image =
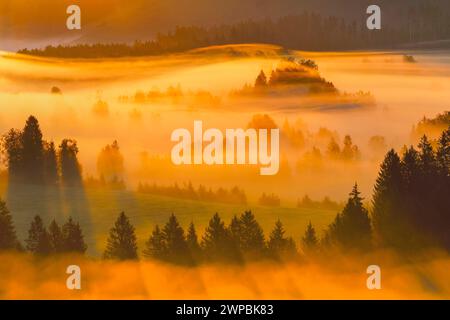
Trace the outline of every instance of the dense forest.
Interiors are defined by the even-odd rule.
[[[136,41],[132,44],[122,43],[107,43],[48,46],[43,49],[22,49],[19,53],[50,57],[77,58],[89,58],[135,56],[157,55],[184,51],[202,47],[217,45],[252,43],[269,43],[296,50],[329,51],[360,49],[374,49],[393,48],[401,44],[407,43],[450,39],[450,16],[431,7],[425,6],[421,8],[412,8],[406,14],[406,19],[399,19],[394,23],[384,24],[382,29],[373,31],[367,29],[364,19],[356,21],[334,16],[326,16],[313,12],[305,12],[282,17],[275,19],[247,20],[239,23],[219,25],[209,27],[191,26],[177,26],[173,31],[166,33],[158,33],[153,41]]]
[[[203,233],[199,236],[193,222],[185,232],[174,213],[169,217],[167,223],[161,227],[157,225],[150,231],[145,247],[139,253],[134,225],[123,211],[110,230],[103,258],[122,260],[144,258],[155,259],[177,264],[192,265],[204,262],[220,262],[241,263],[249,260],[270,259],[278,261],[296,258],[303,255],[316,255],[325,254],[331,249],[359,252],[379,248],[392,248],[402,251],[415,251],[425,247],[441,247],[450,250],[450,198],[450,127],[443,131],[434,148],[425,134],[417,147],[404,147],[400,156],[394,149],[389,151],[381,164],[375,185],[370,208],[365,207],[358,186],[354,185],[343,208],[320,237],[311,222],[303,234],[296,239],[286,235],[282,221],[277,221],[267,238],[252,211],[246,211],[239,216],[235,216],[227,225],[216,212],[212,217]],[[61,227],[53,220],[47,228],[39,215],[32,219],[24,247],[16,236],[13,218],[4,201],[0,201],[0,250],[25,250],[38,255],[45,255],[68,252],[84,253],[87,248],[80,225],[70,218]],[[48,156],[44,157],[44,150],[53,149],[43,147],[37,119],[31,116],[22,132],[10,131],[6,136],[5,152],[8,156],[8,171],[14,178],[41,184],[57,166],[46,172]],[[59,163],[63,181],[73,177],[65,166],[70,162],[73,169],[76,158],[68,162],[67,155],[76,155],[75,151],[67,153],[67,144],[64,140],[58,153],[52,152],[52,164]],[[31,170],[28,165],[39,161],[41,170]],[[269,200],[276,201],[275,195],[263,195]],[[52,183],[60,174],[54,172]]]

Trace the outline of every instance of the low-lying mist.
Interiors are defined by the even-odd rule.
[[[413,259],[407,259],[391,252],[384,251],[360,256],[355,256],[348,254],[333,255],[333,259],[310,259],[299,262],[281,264],[266,262],[250,263],[243,266],[223,265],[206,265],[190,268],[164,264],[152,261],[132,262],[118,262],[94,260],[72,256],[57,256],[50,259],[41,259],[25,254],[2,254],[0,270],[0,299],[178,299],[446,299],[450,298],[450,281],[448,271],[450,267],[450,260],[447,254],[435,251],[420,254]],[[81,290],[70,290],[66,288],[67,267],[74,264],[81,267]],[[381,290],[369,290],[366,285],[368,265],[378,264],[381,269]]]

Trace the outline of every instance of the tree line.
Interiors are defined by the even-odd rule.
[[[0,200],[0,251],[11,250],[16,250],[20,252],[26,251],[40,256],[44,256],[52,254],[73,253],[84,254],[87,249],[82,230],[79,224],[69,217],[65,223],[61,226],[53,219],[47,228],[39,214],[34,217],[30,224],[27,237],[25,240],[25,246],[18,240],[13,222],[12,216],[3,200]]]
[[[131,45],[122,43],[100,44],[82,44],[66,46],[48,46],[43,49],[22,49],[19,53],[44,56],[71,58],[89,58],[156,55],[184,51],[205,46],[247,43],[269,43],[297,50],[324,50],[328,51],[358,49],[383,48],[391,47],[403,43],[447,39],[450,35],[449,16],[439,12],[431,12],[425,8],[421,8],[416,11],[408,10],[407,19],[396,19],[396,23],[385,23],[382,30],[376,31],[367,30],[364,19],[358,22],[332,16],[325,16],[312,12],[305,12],[282,17],[277,19],[247,20],[239,23],[209,27],[187,26],[178,26],[172,31],[164,34],[159,32],[153,41],[137,41]]]
[[[174,197],[183,199],[196,200],[208,202],[215,202],[235,204],[247,204],[247,198],[245,192],[236,186],[229,190],[221,187],[214,191],[212,188],[208,188],[201,184],[195,189],[190,181],[180,187],[177,183],[169,186],[159,186],[155,183],[151,184],[143,183],[139,183],[137,190],[138,192],[164,196]]]
[[[2,142],[1,147],[8,170],[9,183],[13,185],[19,183],[33,185],[57,185],[60,184],[72,186],[81,184],[81,167],[77,158],[78,149],[76,141],[71,139],[63,139],[57,150],[54,142],[44,140],[38,121],[35,116],[29,116],[23,129],[10,129],[2,138]]]
[[[173,213],[163,227],[156,225],[149,236],[141,253],[138,250],[137,239],[134,227],[124,212],[120,214],[110,231],[103,256],[105,259],[134,260],[140,257],[185,265],[193,265],[204,262],[223,262],[240,263],[250,260],[271,259],[279,261],[287,259],[295,259],[301,253],[309,255],[322,254],[331,249],[359,252],[381,247],[389,247],[404,251],[415,250],[430,246],[438,246],[450,250],[450,236],[448,232],[450,224],[450,133],[450,127],[442,133],[435,149],[426,136],[422,137],[417,149],[412,146],[403,148],[401,157],[393,149],[387,153],[381,165],[374,189],[370,211],[364,205],[356,183],[353,188],[344,207],[326,229],[322,237],[318,236],[314,227],[310,221],[301,240],[301,251],[297,248],[295,239],[287,236],[282,222],[278,220],[267,238],[262,228],[251,211],[246,211],[239,216],[234,216],[227,225],[217,212],[210,220],[200,238],[192,222],[186,232]],[[26,250],[38,254],[50,254],[60,252],[85,252],[86,248],[80,226],[70,219],[60,228],[54,220],[46,229],[42,220],[38,215],[31,223],[26,241]],[[4,202],[0,200],[0,250],[11,250],[22,248],[16,237],[11,215]]]

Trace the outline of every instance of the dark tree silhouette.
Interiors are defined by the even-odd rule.
[[[165,259],[166,251],[167,253],[164,237],[162,232],[158,225],[156,225],[150,237],[147,241],[145,245],[145,249],[143,250],[143,254],[145,258],[151,258],[163,260]]]
[[[198,241],[198,237],[195,228],[193,221],[191,223],[188,230],[186,238],[187,245],[189,249],[192,259],[196,262],[200,261],[202,257],[202,253],[200,245]]]
[[[8,174],[10,183],[14,183],[18,182],[22,178],[23,168],[23,164],[22,159],[23,155],[22,138],[21,139],[22,134],[20,130],[10,129],[2,138],[2,150],[5,156],[6,162],[8,169]]]
[[[262,90],[267,87],[267,78],[263,70],[261,70],[255,81],[255,82],[254,86],[256,90]]]
[[[9,250],[18,249],[20,245],[16,235],[16,232],[13,223],[12,217],[4,201],[0,199],[0,251],[5,250]]]
[[[372,215],[375,239],[379,245],[388,246],[393,246],[400,245],[402,238],[400,234],[400,225],[404,219],[401,197],[402,189],[402,178],[400,158],[394,150],[390,150],[387,154],[382,164],[375,184],[372,204],[373,208]]]
[[[26,249],[31,252],[35,254],[44,255],[50,254],[52,249],[51,245],[49,235],[46,229],[40,216],[36,215],[31,223],[30,228],[28,232],[28,238],[25,240],[26,244]]]
[[[59,147],[59,153],[60,169],[62,181],[64,185],[69,186],[80,186],[82,181],[81,172],[81,168],[77,158],[78,150],[77,144],[75,140],[68,139],[64,139]]]
[[[267,245],[269,254],[272,257],[276,259],[291,258],[295,256],[296,252],[296,246],[294,240],[290,237],[285,237],[285,230],[283,225],[280,220],[277,220],[273,229],[270,235],[269,240]]]
[[[43,182],[44,156],[44,152],[42,136],[38,121],[34,116],[30,116],[27,120],[21,136],[22,148],[22,163],[24,176],[27,183],[31,183],[38,184]]]
[[[79,223],[75,223],[71,217],[69,217],[68,221],[64,224],[62,228],[63,244],[63,250],[66,252],[75,253],[79,253],[83,254],[87,250],[87,246],[85,242],[81,227],[80,227]]]
[[[162,231],[163,233],[165,243],[166,255],[166,260],[177,263],[190,263],[191,259],[186,241],[183,230],[174,214],[169,217],[169,220],[164,227]]]
[[[130,222],[130,221],[123,211],[119,216],[115,223],[113,228],[110,231],[104,256],[105,259],[128,260],[138,259],[136,237],[135,233],[135,229]]]
[[[240,261],[240,257],[236,247],[233,242],[231,237],[224,223],[217,212],[211,219],[203,235],[201,245],[204,251],[205,256],[208,260],[217,261],[225,261],[236,262]]]
[[[315,252],[318,248],[319,242],[316,234],[316,230],[315,229],[310,221],[308,224],[303,237],[302,238],[302,247],[305,252],[305,253],[310,254]]]
[[[252,258],[256,258],[264,256],[266,248],[265,243],[264,234],[262,229],[256,220],[254,216],[251,211],[245,211],[240,218],[240,239],[239,248],[244,255]]]
[[[51,247],[51,251],[54,253],[60,253],[64,251],[64,239],[62,231],[60,227],[54,219],[50,224],[48,229],[50,245]]]
[[[48,142],[50,143],[45,142],[44,145],[44,180],[47,184],[52,185],[56,185],[59,181],[57,158],[57,156],[55,146],[53,142]]]
[[[366,250],[370,248],[371,244],[371,225],[367,209],[363,208],[362,200],[356,184],[355,184],[348,200],[342,212],[338,214],[333,223],[328,227],[327,236],[331,243],[346,249]]]

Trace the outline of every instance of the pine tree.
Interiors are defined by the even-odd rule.
[[[211,218],[203,236],[201,245],[205,254],[206,258],[215,261],[219,260],[232,261],[240,261],[240,257],[236,247],[234,245],[230,235],[219,215],[217,213]]]
[[[145,245],[145,248],[143,252],[144,257],[149,259],[151,258],[163,260],[167,258],[166,257],[167,251],[163,234],[161,230],[158,225],[156,225],[150,237],[147,241]]]
[[[436,154],[438,169],[438,179],[436,183],[439,187],[436,191],[438,202],[436,205],[438,211],[436,225],[437,227],[435,231],[438,235],[440,242],[450,251],[450,232],[447,231],[450,229],[450,203],[449,199],[450,189],[450,127],[443,132],[438,142],[438,146]]]
[[[253,258],[262,257],[266,251],[265,242],[263,231],[251,211],[245,211],[240,218],[240,244],[239,248],[244,254],[248,255]]]
[[[269,240],[267,245],[269,254],[272,257],[276,259],[289,258],[293,257],[295,255],[296,251],[295,243],[292,238],[285,237],[285,230],[283,225],[280,220],[276,221],[275,226],[270,235]]]
[[[440,174],[445,178],[448,178],[450,175],[450,127],[442,133],[440,138],[438,142],[438,147],[436,155],[438,165]]]
[[[44,151],[43,146],[42,133],[39,126],[38,120],[34,116],[30,116],[27,120],[21,136],[22,144],[22,162],[25,178],[28,183],[42,183],[43,177],[44,162],[43,157]]]
[[[302,238],[302,244],[303,250],[307,253],[314,253],[318,248],[319,241],[318,240],[315,229],[310,221],[306,229],[303,237]]]
[[[62,182],[67,186],[80,186],[82,181],[81,172],[81,167],[78,161],[77,156],[78,152],[77,141],[69,139],[64,139],[59,147],[59,163],[61,175]]]
[[[191,263],[188,248],[184,234],[184,230],[183,230],[174,214],[169,217],[169,220],[164,227],[162,231],[163,233],[166,249],[166,257],[169,261],[177,263]]]
[[[69,217],[68,221],[64,224],[62,228],[63,244],[63,249],[65,252],[78,253],[83,254],[87,250],[87,246],[85,242],[81,227],[80,227],[79,223],[75,223],[71,217]]]
[[[186,238],[187,245],[192,256],[193,260],[198,262],[201,258],[201,248],[198,241],[198,237],[195,228],[193,221],[191,223],[188,230]]]
[[[328,231],[329,237],[332,242],[340,247],[347,249],[366,250],[370,248],[371,244],[371,225],[367,209],[363,208],[362,199],[356,183],[349,195],[350,196],[342,212],[338,214],[334,222],[330,227]]]
[[[235,215],[234,215],[228,227],[228,229],[231,239],[238,248],[240,247],[241,243],[241,222],[239,218]]]
[[[372,215],[374,231],[377,243],[381,245],[395,246],[400,244],[403,238],[400,234],[400,226],[404,219],[404,215],[402,199],[402,191],[403,181],[401,171],[401,166],[400,159],[394,150],[390,150],[385,157],[380,169],[375,185],[372,203],[373,207]]]
[[[255,81],[255,86],[254,84],[255,89],[262,89],[266,88],[268,83],[267,78],[263,70],[261,70]]]
[[[23,163],[22,159],[23,157],[22,134],[21,130],[11,129],[2,138],[2,150],[5,155],[6,160],[8,169],[9,184],[13,184],[20,181],[23,177]]]
[[[19,243],[17,239],[16,232],[13,224],[12,217],[4,201],[0,199],[0,251],[5,250],[11,250],[19,248]]]
[[[26,244],[26,249],[31,252],[35,254],[46,255],[50,253],[52,249],[48,232],[47,231],[40,216],[36,215],[31,224],[30,228],[28,232],[28,238],[25,240]]]
[[[137,245],[136,240],[135,229],[130,222],[130,221],[123,211],[119,216],[115,223],[113,228],[110,231],[104,256],[105,259],[130,260],[138,259],[137,250]]]
[[[54,143],[52,142],[49,143],[45,142],[44,145],[44,180],[47,184],[51,185],[55,185],[57,184],[59,179],[58,170],[57,157]]]
[[[61,229],[55,220],[52,220],[52,221],[49,226],[48,230],[50,243],[52,252],[55,253],[59,253],[63,252],[64,248],[64,239],[63,234]]]

